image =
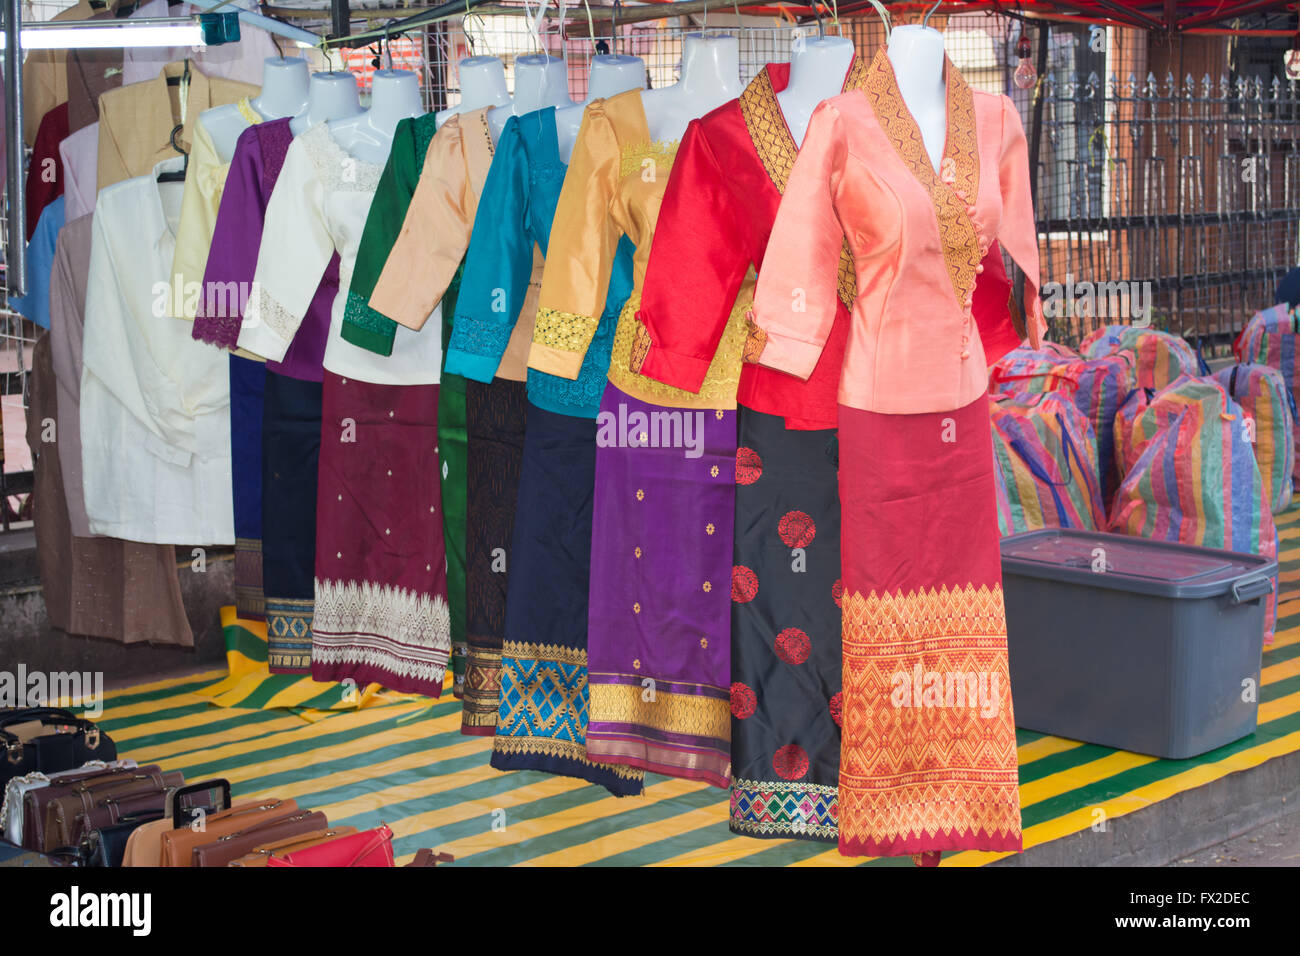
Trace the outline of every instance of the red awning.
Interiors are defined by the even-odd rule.
[[[1018,13],[1036,17],[1085,20],[1091,22],[1129,26],[1161,32],[1183,32],[1210,28],[1223,29],[1230,27],[1231,21],[1248,15],[1272,12],[1284,12],[1295,7],[1295,0],[1188,0],[1149,2],[1130,2],[1126,0],[1073,0],[1069,3],[1050,0],[1025,0],[1021,2],[998,2],[994,0],[976,0],[976,2],[943,2],[937,12],[944,14],[984,11]],[[914,2],[890,3],[884,3],[896,16],[901,13],[912,14],[929,10],[933,3]],[[873,9],[865,0],[843,0],[838,5],[839,14],[869,12]]]

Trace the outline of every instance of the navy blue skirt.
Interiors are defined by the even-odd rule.
[[[501,770],[539,770],[582,779],[605,787],[616,796],[641,794],[644,774],[636,768],[594,763],[587,757],[586,736],[588,709],[587,666],[587,632],[597,421],[549,412],[529,403],[510,553],[511,570],[506,602],[498,716],[490,765]]]
[[[267,373],[264,363],[231,355],[229,361],[231,440],[234,529],[236,538],[234,575],[236,608],[240,617],[262,620],[265,612],[263,576],[262,535],[262,493],[263,417],[264,385]]]
[[[262,549],[269,666],[273,673],[309,673],[311,662],[318,466],[321,434],[322,383],[305,381],[268,371],[265,383],[262,460]]]

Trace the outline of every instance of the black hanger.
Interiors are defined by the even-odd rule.
[[[184,157],[181,171],[165,171],[158,174],[157,183],[184,182],[187,173],[189,154],[181,148],[178,138],[183,130],[183,125],[179,124],[174,126],[169,138],[170,144],[175,151]]]
[[[183,124],[178,124],[173,127],[169,137],[169,143],[174,150],[184,157],[182,168],[178,171],[164,171],[157,176],[157,183],[184,182],[188,169],[188,152],[182,149],[178,139],[184,128]],[[190,79],[190,64],[188,58],[184,62],[184,69],[181,77],[167,76],[168,85],[176,85]]]

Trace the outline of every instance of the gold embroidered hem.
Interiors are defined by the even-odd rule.
[[[648,336],[644,326],[636,316],[641,301],[639,291],[633,293],[625,304],[618,320],[611,356],[609,379],[618,389],[638,400],[661,406],[698,409],[727,410],[735,408],[748,329],[745,317],[753,301],[754,279],[747,276],[738,295],[714,356],[709,365],[702,387],[698,393],[672,387],[653,379],[637,374],[632,370],[638,332]]]
[[[639,679],[634,683],[600,682],[616,675],[592,675],[589,687],[591,711],[589,733],[596,734],[596,724],[632,724],[652,730],[709,739],[725,743],[730,740],[731,714],[729,689],[700,687],[701,693],[677,693],[653,687],[645,687]]]
[[[976,837],[990,848],[1018,848],[1021,839],[1016,746],[1007,654],[1004,604],[1000,585],[883,594],[847,592],[843,599],[843,740],[839,795],[840,846],[849,854],[896,855],[935,847],[936,840],[968,841]]]
[[[631,766],[602,764],[589,758],[586,743],[588,713],[587,650],[567,645],[504,641],[500,674],[500,706],[493,746],[492,766],[504,770],[530,769],[578,777],[603,786],[616,795],[638,794],[643,788],[644,772]]]
[[[495,731],[499,709],[500,677],[502,653],[498,650],[483,647],[470,643],[465,671],[462,719],[462,733],[472,735],[492,735]]]
[[[312,625],[315,605],[314,598],[296,599],[266,597],[266,615],[268,646],[268,665],[272,673],[309,673],[311,664]]]

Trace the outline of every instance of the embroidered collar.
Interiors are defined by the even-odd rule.
[[[773,83],[773,73],[778,73],[778,80],[781,90],[788,84],[788,64],[769,64],[764,67],[739,96],[739,106],[754,147],[778,192],[783,194],[799,148],[794,139],[777,98],[777,83]],[[855,55],[843,83],[842,92],[864,87],[868,71],[866,61]]]
[[[906,166],[930,196],[939,225],[945,260],[956,296],[970,315],[977,270],[985,252],[974,219],[980,174],[973,92],[950,59],[945,58],[945,77],[947,116],[945,144],[939,174],[935,171],[918,126],[904,100],[885,48],[879,50],[869,68],[863,90],[881,127]]]
[[[250,98],[246,97],[242,97],[235,104],[237,109],[240,114],[250,126],[259,125],[264,119],[260,113],[252,106]]]
[[[777,191],[783,195],[799,149],[779,104],[776,85],[773,81],[774,66],[780,67],[778,80],[782,89],[788,84],[788,64],[766,65],[739,96],[739,106],[754,148]],[[838,274],[838,295],[847,308],[851,309],[856,296],[856,274],[848,242],[842,243]],[[847,91],[864,88],[868,75],[866,61],[855,55],[845,77],[842,90]]]

